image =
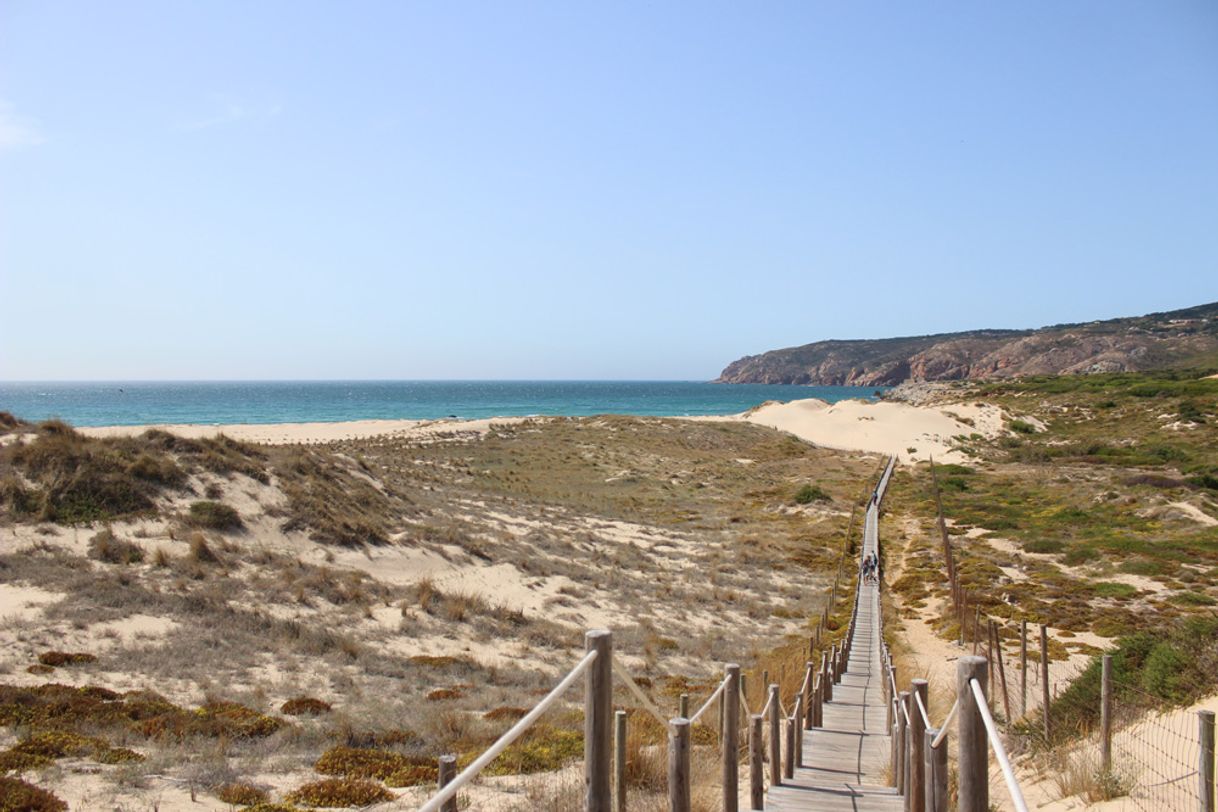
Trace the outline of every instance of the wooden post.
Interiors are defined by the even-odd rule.
[[[957,664],[958,730],[958,812],[988,812],[988,741],[983,719],[970,684],[975,679],[984,693],[987,679],[985,658],[977,656],[960,657]]]
[[[825,701],[832,701],[833,697],[833,682],[831,670],[831,658],[826,654],[822,654],[822,672],[823,676],[822,683],[822,687],[824,691],[824,697]]]
[[[899,762],[899,726],[897,722],[893,721],[889,728],[890,738],[890,768],[891,784],[895,789],[898,784],[898,778],[901,772],[898,768]],[[899,716],[899,711],[894,714],[894,716]],[[894,699],[893,704],[898,700]]]
[[[725,666],[727,683],[724,689],[722,704],[722,744],[721,748],[722,762],[723,812],[738,812],[738,762],[739,716],[741,668],[738,664],[730,663]]]
[[[925,735],[926,725],[916,700],[921,699],[922,706],[928,706],[928,682],[923,679],[913,679],[911,683],[910,722],[909,790],[906,796],[909,800],[908,809],[912,812],[924,812],[925,806]]]
[[[750,810],[763,810],[764,802],[763,748],[763,717],[759,714],[755,714],[750,717],[749,732],[750,795]]]
[[[689,716],[689,695],[686,693],[682,693],[679,697],[678,717],[687,719]]]
[[[1021,619],[1020,628],[1020,648],[1021,688],[1021,715],[1026,716],[1028,711],[1027,700],[1028,702],[1027,689],[1027,619]]]
[[[908,752],[906,747],[908,726],[905,718],[906,714],[902,710],[908,713],[910,696],[909,691],[901,691],[898,696],[897,725],[897,761],[896,765],[897,777],[897,787],[898,793],[905,795],[907,787],[907,768]]]
[[[795,762],[796,734],[797,724],[793,717],[788,717],[783,720],[784,723],[785,745],[783,756],[783,776],[788,779],[793,779],[794,775]]]
[[[1215,812],[1215,712],[1206,710],[1198,711],[1199,729],[1200,757],[1198,768],[1201,812]]]
[[[585,775],[585,812],[611,812],[611,769],[613,724],[612,689],[612,661],[613,657],[612,634],[609,630],[590,630],[585,635],[586,651],[597,651],[597,656],[586,672],[585,689],[584,761]]]
[[[456,755],[443,755],[438,760],[438,773],[437,786],[441,790],[456,777],[457,771],[456,767],[457,759]],[[441,805],[441,812],[457,812],[457,801],[455,796]]]
[[[997,669],[995,661],[996,647],[994,641],[995,633],[993,620],[987,617],[987,622],[985,630],[986,640],[987,669],[989,672],[989,687],[988,696],[996,696],[996,689]]]
[[[980,608],[978,605],[975,609],[973,632],[973,654],[976,655],[978,650],[979,638]]]
[[[803,763],[802,752],[804,724],[804,720],[806,715],[804,711],[804,695],[800,694],[795,697],[795,706],[792,719],[794,752],[793,767],[801,767]]]
[[[669,754],[668,771],[669,805],[670,812],[690,812],[691,806],[690,783],[690,724],[688,719],[682,717],[670,720]]]
[[[939,728],[929,728],[924,735],[924,750],[926,757],[926,774],[924,812],[947,812],[948,802],[948,772],[947,759],[948,751],[946,738],[942,741],[939,748],[934,748],[930,745],[940,732]]]
[[[813,710],[813,727],[823,727],[823,713],[824,691],[821,674],[817,673],[814,679]]]
[[[1004,712],[1008,727],[1012,720],[1008,688],[1005,673],[1005,669],[1002,651],[1002,644],[1000,635],[997,624],[991,619],[992,634],[995,656],[997,660],[1001,687],[1003,694]]]
[[[1043,729],[1046,745],[1050,745],[1051,739],[1050,706],[1049,665],[1049,652],[1047,630],[1046,625],[1041,625],[1040,631],[1041,664],[1042,686],[1042,705]]]
[[[770,768],[770,786],[777,786],[781,784],[781,718],[782,714],[779,705],[779,686],[772,683],[769,687],[769,703],[771,707],[769,720],[770,750],[769,756]]]
[[[1111,655],[1105,653],[1102,657],[1101,686],[1101,772],[1105,777],[1111,773],[1112,765],[1112,716]]]
[[[805,684],[803,698],[803,706],[804,712],[803,729],[811,729],[814,725],[813,695],[814,671],[814,663],[810,661],[806,663]]]
[[[627,718],[625,710],[617,710],[615,714],[615,723],[614,792],[613,796],[614,804],[614,812],[627,812],[625,775],[626,761]]]
[[[763,690],[768,690],[768,686],[770,685],[769,674],[769,670],[763,670],[762,675],[762,680]]]

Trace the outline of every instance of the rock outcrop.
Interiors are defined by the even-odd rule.
[[[1080,324],[1050,326],[1035,330],[985,330],[925,336],[869,340],[830,340],[741,358],[725,368],[716,382],[831,385],[894,385],[902,382],[1019,377],[1033,375],[1133,371],[1161,368],[1218,364],[1218,302],[1182,310]]]

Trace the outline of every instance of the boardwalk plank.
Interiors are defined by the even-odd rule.
[[[782,785],[770,788],[764,801],[767,812],[901,812],[904,800],[888,783],[890,741],[880,662],[879,594],[876,585],[860,585],[858,612],[847,669],[834,689],[834,699],[824,705],[823,726],[803,732],[803,764],[797,767],[793,779],[784,779]],[[873,552],[877,549],[876,521],[865,523],[863,555]]]

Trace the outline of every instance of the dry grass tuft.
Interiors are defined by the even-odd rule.
[[[314,716],[329,712],[332,708],[330,704],[317,698],[305,696],[300,696],[285,701],[279,710],[286,715],[299,716],[303,715]]]
[[[265,790],[250,784],[242,783],[231,783],[220,786],[216,791],[216,795],[219,800],[227,804],[250,806],[265,803],[270,798]]]
[[[144,560],[144,551],[140,545],[117,538],[111,529],[107,528],[94,535],[90,540],[88,551],[89,557],[106,563],[124,565],[139,563]]]

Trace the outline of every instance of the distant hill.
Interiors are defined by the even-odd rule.
[[[1032,375],[1130,371],[1187,366],[1218,365],[1218,302],[1175,311],[1086,323],[1049,326],[1033,330],[983,330],[923,336],[867,340],[830,340],[748,356],[728,364],[716,381],[726,383],[806,384],[817,385],[893,385],[906,381],[1006,378]]]

